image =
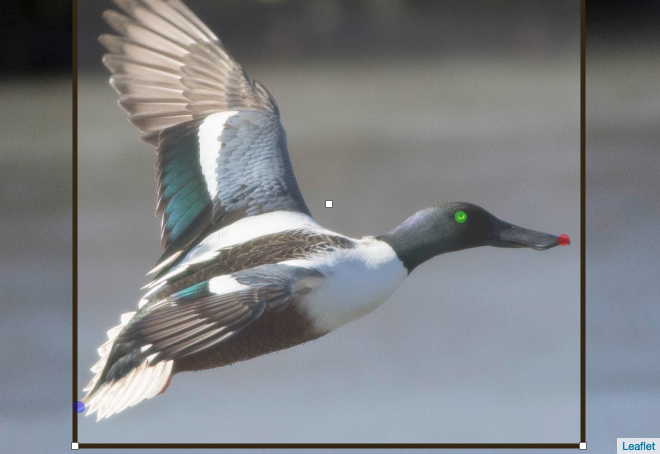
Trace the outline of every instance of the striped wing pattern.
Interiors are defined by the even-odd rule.
[[[160,289],[148,297],[157,298],[161,295],[173,292],[213,275],[217,276],[244,270],[264,264],[271,264],[293,259],[298,259],[338,249],[350,249],[356,244],[349,238],[318,233],[313,233],[303,230],[291,230],[272,235],[264,236],[229,247],[208,251],[188,260],[183,261],[167,273],[163,272],[159,275],[148,285],[149,289]]]
[[[179,0],[114,0],[122,12],[106,11],[103,16],[118,35],[102,35],[99,40],[109,51],[102,60],[112,73],[110,84],[120,95],[119,104],[128,112],[130,121],[142,132],[141,138],[157,148],[158,199],[156,212],[161,218],[161,241],[164,253],[153,272],[160,271],[137,312],[122,315],[121,324],[108,331],[108,341],[98,349],[101,359],[91,368],[95,375],[84,391],[88,415],[96,412],[99,420],[165,391],[174,372],[174,362],[181,358],[196,358],[195,354],[232,337],[268,311],[279,311],[290,305],[302,280],[322,277],[316,270],[276,264],[282,257],[307,253],[311,248],[352,247],[340,239],[301,235],[296,231],[267,238],[245,240],[222,250],[205,250],[210,233],[224,235],[236,220],[256,215],[279,216],[276,212],[287,212],[294,219],[311,218],[296,183],[287,150],[285,134],[274,99],[260,83],[250,81],[238,63],[226,51],[216,36]],[[242,233],[236,228],[230,236]]]
[[[158,200],[156,214],[162,217],[161,240],[164,251],[159,263],[191,245],[205,233],[216,230],[242,217],[278,210],[309,212],[299,191],[288,156],[285,134],[280,122],[277,104],[262,84],[250,81],[241,67],[226,51],[216,36],[180,0],[114,0],[124,14],[110,9],[103,16],[118,35],[101,35],[100,41],[110,52],[102,60],[112,73],[110,83],[120,95],[119,104],[129,113],[129,119],[142,133],[143,140],[157,147]]]
[[[98,350],[103,357],[92,369],[96,374],[85,390],[89,394],[82,400],[89,409],[88,415],[96,412],[99,420],[156,395],[164,390],[171,375],[173,361],[206,349],[229,338],[239,332],[267,311],[280,311],[290,303],[295,285],[305,279],[315,279],[321,276],[318,272],[306,268],[263,265],[241,272],[212,278],[181,290],[148,305],[136,313],[125,314],[120,325],[109,332],[109,342]]]

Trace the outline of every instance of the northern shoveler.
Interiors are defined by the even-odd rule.
[[[387,234],[356,239],[325,229],[313,219],[298,188],[288,156],[286,139],[275,100],[263,85],[250,79],[213,33],[180,0],[114,0],[124,14],[109,9],[103,17],[119,35],[101,35],[100,42],[110,51],[102,60],[112,73],[110,83],[120,95],[119,104],[128,112],[130,121],[143,133],[141,138],[157,148],[158,215],[162,216],[161,240],[164,253],[151,273],[155,275],[136,311],[122,315],[121,324],[108,331],[108,341],[98,349],[101,359],[91,368],[95,375],[85,390],[88,412],[102,419],[165,391],[174,373],[219,367],[313,340],[373,311],[387,299],[413,269],[436,255],[480,246],[523,247],[544,250],[561,244],[558,237],[512,225],[469,203],[447,203],[421,210]]]

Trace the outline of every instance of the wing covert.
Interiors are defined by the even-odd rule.
[[[261,266],[229,275],[224,275],[209,279],[148,304],[135,314],[117,336],[99,377],[95,379],[98,384],[119,380],[145,360],[151,364],[178,359],[206,349],[234,335],[261,316],[264,311],[278,311],[284,309],[291,301],[297,284],[306,279],[319,279],[321,274],[312,269],[271,264]]]
[[[129,113],[129,119],[142,133],[143,140],[157,147],[158,200],[156,214],[162,216],[161,241],[164,251],[159,263],[194,243],[204,233],[216,230],[242,217],[280,210],[309,212],[299,191],[288,155],[285,134],[280,122],[277,104],[265,87],[256,81],[250,81],[241,67],[226,51],[217,37],[180,0],[114,0],[124,14],[111,10],[104,12],[104,18],[118,35],[100,35],[99,40],[109,51],[102,60],[112,73],[110,83],[120,96],[119,104]]]

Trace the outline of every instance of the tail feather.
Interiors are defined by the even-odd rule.
[[[98,384],[116,338],[123,328],[131,319],[136,312],[131,312],[121,315],[121,324],[114,327],[108,331],[108,340],[98,350],[101,359],[90,369],[95,375],[83,391],[88,393],[82,400],[87,409],[86,416],[97,413],[97,421],[117,413],[144,400],[149,399],[162,392],[167,388],[172,374],[173,360],[162,361],[152,365],[148,359],[146,359],[122,378],[104,383]]]

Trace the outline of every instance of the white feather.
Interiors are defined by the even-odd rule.
[[[121,321],[121,325],[126,325],[133,317],[136,313],[135,311],[131,312],[130,312],[122,314],[120,319]]]
[[[177,252],[173,254],[159,264],[148,272],[147,275],[153,274],[165,267],[175,260],[176,258],[180,256],[183,251],[177,251]]]
[[[242,284],[235,279],[229,275],[224,275],[210,279],[208,285],[209,291],[215,294],[220,295],[236,292],[245,289],[250,286]]]
[[[107,331],[107,336],[110,341],[114,340],[117,336],[123,327],[123,323],[114,327]]]
[[[211,252],[250,241],[257,238],[278,233],[289,230],[300,230],[312,233],[327,233],[344,237],[322,227],[310,216],[302,213],[282,211],[277,211],[243,218],[209,235],[197,246],[191,249],[182,260],[180,266],[186,265]]]
[[[97,412],[97,420],[103,419],[120,412],[127,408],[143,400],[152,398],[165,388],[171,376],[173,361],[163,361],[151,366],[148,360],[144,360],[141,364],[119,380],[105,384],[93,396],[86,396],[83,400],[88,408],[87,416]]]
[[[385,242],[370,237],[359,240],[356,249],[336,249],[332,252],[320,254],[314,258],[284,261],[282,265],[298,266],[316,269],[325,276],[321,284],[301,298],[298,307],[304,310],[318,330],[328,332],[368,314],[382,304],[394,291],[407,276],[407,271],[392,248]]]
[[[211,260],[217,256],[220,249],[229,247],[261,237],[289,230],[301,230],[311,233],[325,233],[343,237],[344,236],[323,228],[310,216],[302,213],[294,212],[276,211],[241,219],[209,235],[198,245],[193,248],[182,258],[181,262],[164,276],[147,284],[144,288],[150,288],[149,292],[145,294],[143,299],[147,299],[166,284],[166,280],[186,271],[190,265],[200,263]]]
[[[136,313],[130,312],[121,315],[121,324],[111,328],[108,332],[108,339],[98,350],[101,359],[90,369],[96,374],[82,391],[89,393],[82,399],[87,409],[86,414],[90,415],[98,411],[97,420],[110,416],[121,411],[127,407],[135,404],[142,400],[152,397],[162,391],[171,376],[173,361],[162,361],[152,366],[151,363],[157,354],[152,354],[128,374],[119,380],[105,384],[92,395],[89,394],[95,387],[107,362],[111,350],[116,337]],[[145,351],[153,345],[149,344],[141,347],[141,351]]]
[[[238,113],[238,111],[225,111],[215,113],[207,117],[200,126],[198,135],[200,148],[199,154],[202,171],[206,181],[208,191],[211,199],[215,198],[217,191],[218,179],[217,167],[223,143],[218,139],[224,130],[229,119]]]

